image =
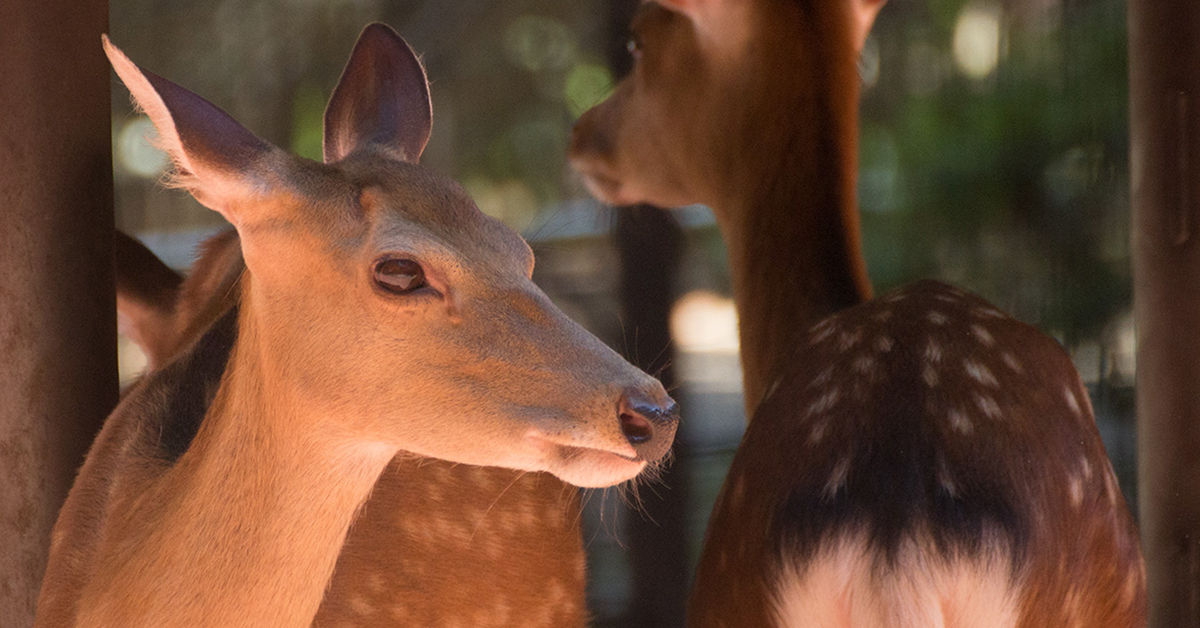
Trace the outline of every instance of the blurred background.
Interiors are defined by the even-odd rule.
[[[482,209],[526,235],[538,255],[535,279],[567,313],[642,366],[672,382],[685,414],[674,465],[662,484],[640,488],[641,510],[614,492],[588,494],[584,535],[589,552],[589,599],[596,625],[681,626],[682,604],[709,512],[744,427],[735,315],[721,240],[708,209],[606,208],[591,200],[563,161],[570,127],[581,112],[603,99],[628,66],[624,41],[637,0],[192,0],[111,0],[111,38],[144,67],[188,87],[225,109],[259,136],[315,160],[320,158],[322,110],[361,27],[377,19],[393,25],[423,57],[432,83],[435,125],[423,164],[460,180]],[[926,276],[944,279],[979,293],[1014,315],[1043,329],[1066,345],[1090,390],[1100,428],[1131,507],[1135,505],[1133,401],[1134,341],[1130,281],[1126,11],[1123,0],[889,0],[859,61],[863,86],[860,197],[866,258],[877,292]],[[197,243],[223,227],[222,219],[183,193],[158,186],[167,158],[147,143],[153,127],[127,105],[128,93],[113,80],[113,124],[118,228],[139,238],[175,269],[187,269]],[[128,382],[145,366],[135,346],[121,339],[122,379]]]

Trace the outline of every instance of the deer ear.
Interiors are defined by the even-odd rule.
[[[177,303],[183,278],[165,264],[139,241],[119,231],[115,231],[113,247],[118,323],[119,331],[132,339],[146,355],[151,368],[156,368],[164,364],[170,356],[163,342],[163,335],[172,331],[174,309]]]
[[[387,149],[405,162],[414,163],[418,161],[430,136],[432,120],[428,83],[421,63],[406,42],[392,28],[380,23],[372,23],[365,28],[359,38],[327,107],[324,120],[324,158],[327,163],[339,161],[362,146],[370,145]]]
[[[240,208],[253,205],[237,201],[264,195],[268,191],[264,158],[278,149],[256,137],[226,113],[200,96],[155,74],[140,69],[104,35],[104,49],[115,71],[130,91],[137,107],[147,113],[159,134],[159,145],[171,156],[177,171],[175,182],[189,191],[201,203],[221,213],[236,226],[243,223],[246,217],[240,215]]]
[[[854,13],[852,22],[855,29],[854,40],[857,52],[861,52],[878,13],[887,0],[852,0]]]

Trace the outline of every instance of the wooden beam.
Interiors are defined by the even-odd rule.
[[[1196,212],[1200,204],[1200,4],[1193,0],[1129,0],[1131,123],[1131,180],[1135,318],[1138,330],[1137,373],[1140,521],[1148,574],[1151,626],[1158,628],[1200,626],[1200,433],[1200,215]]]
[[[0,624],[16,628],[31,625],[54,520],[93,435],[117,399],[115,321],[111,250],[113,226],[110,104],[110,72],[101,50],[100,36],[107,28],[108,0],[4,0],[0,5],[0,376],[0,564]]]

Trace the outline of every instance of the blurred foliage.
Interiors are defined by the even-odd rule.
[[[880,290],[924,276],[940,276],[980,292],[1019,316],[1059,335],[1069,346],[1084,338],[1096,338],[1113,318],[1130,306],[1128,230],[1128,146],[1125,5],[1119,0],[1028,0],[988,6],[999,9],[1000,53],[994,71],[978,79],[956,69],[952,43],[957,23],[966,10],[983,4],[961,0],[894,0],[882,11],[867,52],[878,55],[878,82],[864,90],[862,105],[861,182],[865,246],[871,273]]]
[[[860,191],[868,266],[880,290],[925,276],[939,276],[976,290],[1021,317],[1059,335],[1068,345],[1101,335],[1129,303],[1127,84],[1124,3],[1120,0],[893,0],[883,9],[864,57]],[[215,101],[261,136],[313,159],[319,158],[323,107],[358,32],[367,21],[383,20],[395,26],[422,55],[430,72],[435,108],[434,134],[423,162],[464,182],[484,210],[521,229],[537,223],[539,213],[584,193],[563,160],[570,126],[581,112],[610,93],[614,72],[606,65],[610,4],[603,0],[524,0],[384,3],[377,0],[263,0],[250,4],[221,0],[175,3],[158,0],[121,0],[112,4],[113,37],[138,61]],[[123,227],[135,231],[212,223],[218,219],[180,194],[171,198],[173,218],[146,208],[155,175],[133,173],[145,180],[119,187]],[[999,43],[994,70],[981,77],[957,69],[955,35],[965,13],[976,15],[996,15]],[[706,246],[718,257],[719,242],[708,237]],[[117,104],[125,97],[114,82]]]

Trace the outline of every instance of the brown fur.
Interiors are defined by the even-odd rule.
[[[696,626],[756,626],[790,622],[830,627],[908,625],[927,611],[899,591],[917,581],[946,626],[970,627],[962,608],[1017,608],[1017,626],[1131,627],[1145,625],[1145,584],[1136,532],[1113,476],[1078,378],[1062,349],[1039,332],[995,313],[991,335],[973,338],[972,312],[995,309],[941,284],[918,284],[897,297],[903,306],[871,301],[860,250],[855,188],[858,84],[855,60],[880,0],[662,0],[644,5],[633,26],[642,57],[611,99],[581,117],[573,138],[572,157],[593,190],[606,200],[671,205],[702,202],[712,206],[728,248],[739,317],[747,411],[753,416],[711,520],[689,612]],[[837,595],[779,599],[842,585],[802,581],[807,575],[840,573],[829,557],[855,561]],[[959,361],[923,380],[923,344],[936,335],[939,349]],[[942,572],[979,577],[979,587],[938,589]],[[973,403],[973,436],[959,438],[947,431]],[[853,601],[891,600],[872,610]],[[1005,599],[973,599],[983,591]],[[807,624],[814,617],[829,617],[828,624]]]
[[[482,214],[456,184],[414,165],[429,131],[427,83],[413,52],[391,29],[375,24],[364,30],[339,87],[327,136],[337,138],[338,157],[326,165],[292,157],[256,138],[221,111],[189,91],[138,68],[106,41],[109,59],[156,126],[181,174],[179,179],[201,202],[221,212],[236,227],[246,269],[236,283],[236,305],[166,367],[141,381],[106,422],[59,517],[39,607],[38,626],[308,626],[314,621],[355,515],[388,465],[401,454],[522,471],[547,472],[578,485],[608,485],[630,479],[656,459],[675,431],[674,405],[660,386],[568,319],[530,282],[531,252],[517,234]],[[385,291],[375,280],[378,259],[417,259],[429,283],[405,295]],[[621,427],[628,412],[649,412],[655,421],[653,439],[635,443]],[[223,297],[206,292],[201,298],[219,311]],[[382,111],[405,111],[404,121],[376,115]]]
[[[561,627],[585,625],[585,557],[579,530],[580,511],[576,490],[551,475],[455,464],[403,454],[390,461],[350,529],[314,623],[318,626],[367,621],[373,626],[435,625],[439,620],[459,620],[473,626],[522,624]],[[202,243],[198,259],[183,284],[163,280],[155,265],[135,262],[154,255],[133,241],[117,251],[119,311],[144,303],[157,304],[163,313],[156,317],[130,318],[136,339],[155,339],[152,345],[141,344],[156,365],[165,366],[183,353],[191,330],[206,326],[214,301],[230,308],[239,293],[232,285],[244,268],[235,230],[227,230]],[[124,286],[138,286],[136,293]]]

